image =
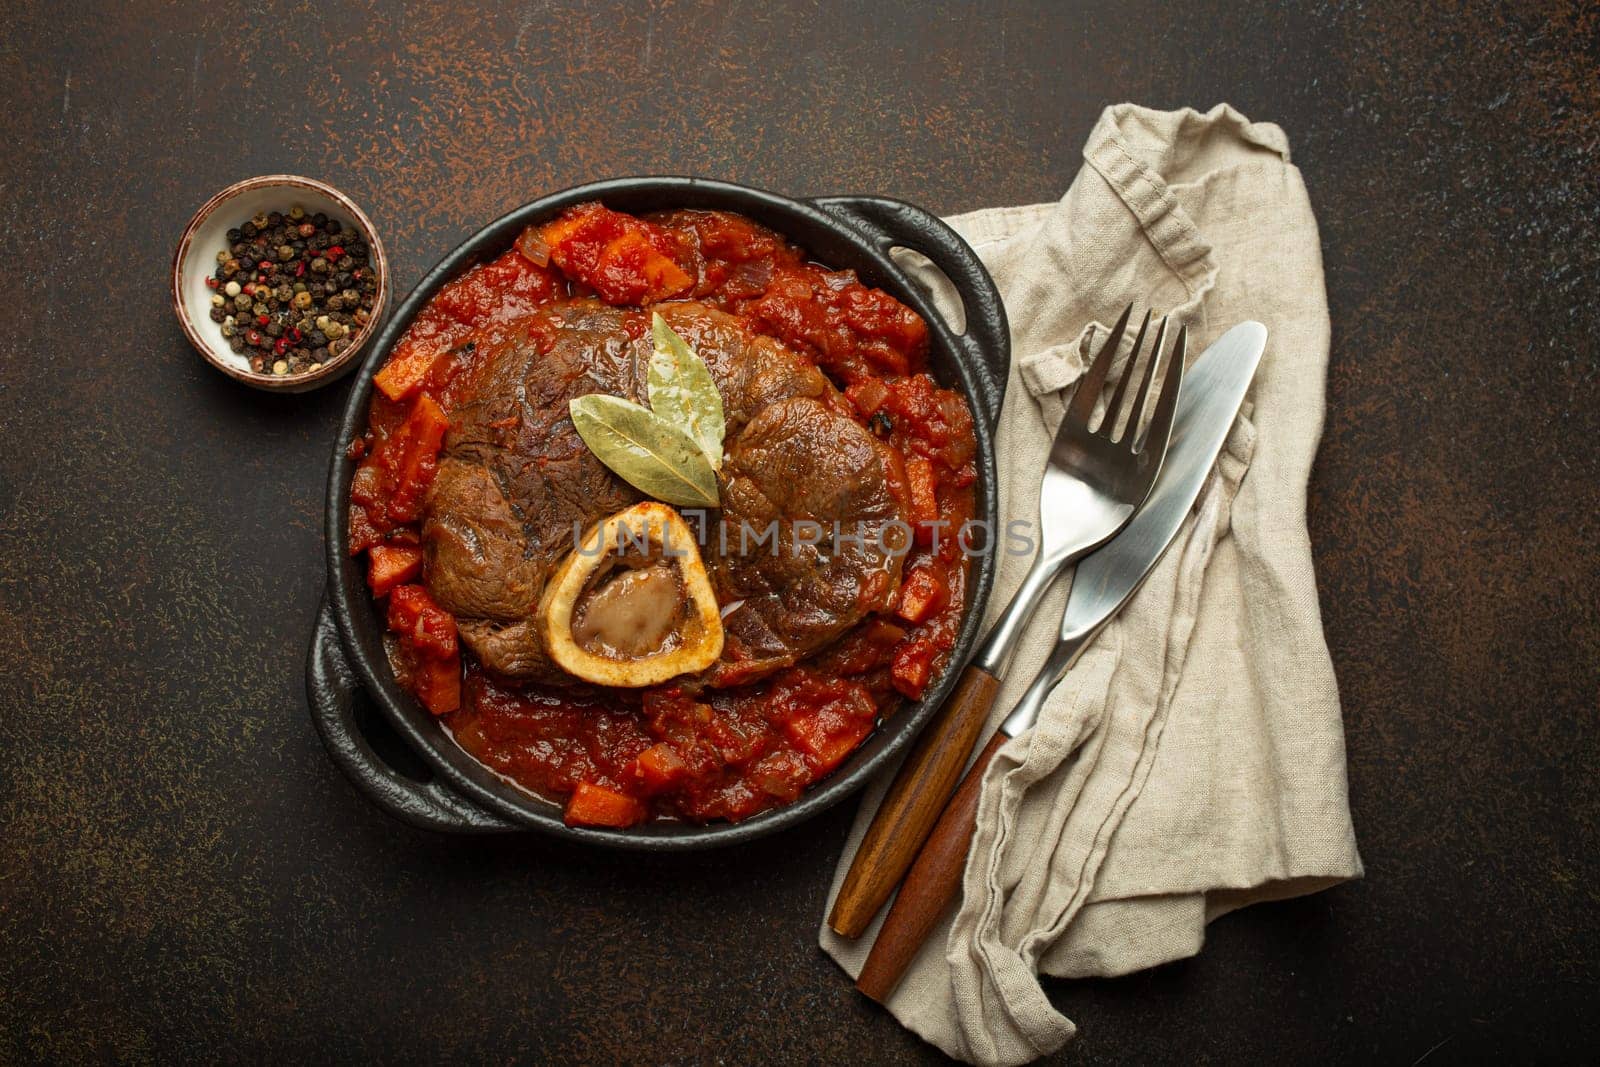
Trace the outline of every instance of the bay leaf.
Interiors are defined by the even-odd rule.
[[[685,431],[703,451],[714,470],[721,469],[725,420],[722,399],[707,366],[682,337],[668,326],[659,314],[652,314],[653,353],[648,368],[648,398],[652,411]]]
[[[588,448],[615,473],[651,498],[682,506],[716,508],[720,501],[715,473],[705,453],[686,431],[650,410],[627,399],[605,394],[592,394],[570,400],[569,409],[574,424]]]

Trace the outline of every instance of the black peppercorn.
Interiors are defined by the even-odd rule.
[[[228,245],[218,251],[213,287],[217,304],[210,313],[233,352],[247,354],[252,367],[260,373],[300,374],[347,350],[371,319],[380,280],[370,264],[371,251],[357,232],[321,213],[310,215],[293,206],[288,212],[261,213],[227,232]]]

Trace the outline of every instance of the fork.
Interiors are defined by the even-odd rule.
[[[1043,595],[1070,564],[1111,538],[1127,524],[1148,495],[1165,457],[1182,378],[1187,329],[1180,328],[1159,387],[1155,386],[1169,320],[1162,317],[1130,410],[1124,411],[1130,382],[1134,380],[1152,318],[1146,311],[1129,356],[1100,419],[1090,427],[1133,311],[1132,303],[1121,314],[1069,404],[1054,438],[1040,491],[1040,548],[1024,580],[966,668],[951,698],[923,734],[898,773],[858,849],[829,916],[830,928],[850,939],[863,933],[913,862],[951,796],[993,706],[1002,673]],[[1158,393],[1146,432],[1139,433],[1152,392]],[[997,734],[979,761],[991,756],[1005,738]]]

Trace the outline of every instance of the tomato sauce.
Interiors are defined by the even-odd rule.
[[[926,372],[927,325],[909,308],[854,276],[813,263],[779,234],[727,212],[675,211],[639,218],[587,203],[523,234],[512,249],[445,286],[419,314],[376,377],[367,432],[349,447],[358,464],[351,490],[350,552],[368,555],[369,587],[387,603],[391,659],[402,682],[442,721],[465,751],[521,786],[564,805],[569,824],[625,827],[654,818],[736,821],[793,801],[847,758],[903,699],[917,699],[939,673],[956,641],[967,596],[968,562],[959,534],[973,515],[976,452],[970,410],[960,393],[940,387]],[[591,296],[621,306],[690,298],[724,310],[814,361],[846,395],[862,424],[903,455],[914,538],[894,613],[870,617],[806,661],[751,685],[705,689],[682,680],[641,691],[543,687],[500,679],[460,652],[453,619],[428,597],[418,524],[460,383],[470,381],[476,352],[539,306],[576,296]]]

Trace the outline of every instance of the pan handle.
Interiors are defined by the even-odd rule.
[[[949,278],[962,299],[966,317],[965,333],[952,335],[978,380],[978,401],[991,428],[997,424],[1005,396],[1010,360],[1010,335],[1005,309],[993,280],[971,247],[945,222],[918,206],[888,198],[860,196],[820,197],[811,202],[869,238],[886,257],[896,244],[923,254]]]
[[[334,615],[325,597],[318,613],[308,654],[307,694],[312,720],[331,758],[358,789],[389,815],[422,829],[453,833],[493,833],[520,829],[515,824],[476,807],[434,776],[422,781],[395,769],[378,753],[357,716],[358,701],[369,699],[346,655]]]

